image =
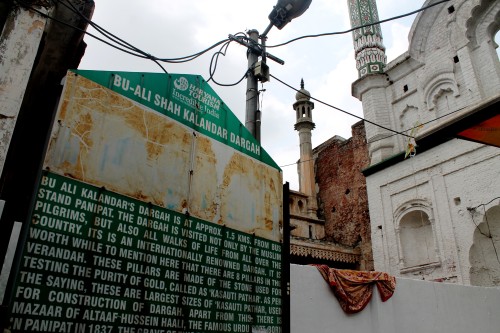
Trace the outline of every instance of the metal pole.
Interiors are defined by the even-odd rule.
[[[256,127],[256,113],[258,106],[258,92],[257,79],[254,74],[253,68],[258,60],[258,54],[253,51],[249,48],[247,52],[248,66],[249,71],[247,74],[246,106],[245,126],[256,139],[260,142],[260,138],[257,138]],[[257,30],[253,29],[248,31],[247,33],[253,44],[258,44],[258,40],[259,34]]]
[[[256,119],[255,130],[255,137],[256,139],[260,144],[261,140],[261,119],[262,115],[261,112],[260,107],[261,106],[257,105],[255,115]],[[266,39],[267,39],[266,35],[272,27],[271,23],[266,29],[263,35],[259,36],[259,38],[261,41],[261,45],[262,51],[261,56],[261,60],[264,65],[266,64]],[[257,91],[257,104],[259,101],[259,91]]]
[[[282,333],[290,333],[290,315],[291,317],[290,308],[290,266],[291,262],[290,245],[290,212],[289,208],[290,193],[289,184],[287,181],[283,186],[283,222],[282,226],[283,230],[282,251],[282,277],[281,284],[282,306]]]

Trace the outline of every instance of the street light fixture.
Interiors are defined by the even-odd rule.
[[[266,57],[284,65],[284,61],[266,52],[265,45],[267,34],[274,25],[280,30],[293,19],[303,14],[310,6],[312,0],[278,0],[276,5],[268,16],[270,23],[263,33],[260,36],[257,30],[253,29],[247,32],[250,42],[248,43],[231,35],[228,38],[234,40],[248,48],[247,54],[249,70],[247,74],[246,109],[245,126],[252,134],[259,143],[260,141],[260,127],[261,123],[260,116],[260,111],[258,108],[258,81],[265,82],[269,80],[269,69],[266,63]],[[257,61],[260,55],[262,61]],[[259,45],[259,38],[261,42]]]
[[[309,7],[312,1],[313,0],[278,0],[277,5],[273,9],[268,18],[274,26],[281,30],[283,27],[293,19],[302,15]]]

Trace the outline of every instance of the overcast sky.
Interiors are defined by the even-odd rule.
[[[255,29],[262,33],[268,25],[268,16],[276,2],[272,0],[239,1],[231,0],[150,0],[142,1],[120,0],[101,0],[96,2],[92,21],[140,49],[161,58],[172,58],[190,55],[205,49],[217,42],[226,39],[228,35]],[[351,33],[340,35],[303,39],[282,47],[268,48],[268,52],[285,61],[283,66],[268,59],[271,74],[299,90],[300,82],[304,78],[305,87],[315,98],[362,117],[361,103],[351,95],[351,83],[357,79]],[[298,180],[295,163],[299,157],[299,134],[294,130],[295,114],[292,107],[296,92],[271,78],[270,82],[264,83],[261,99],[262,122],[261,143],[264,148],[282,168],[284,182],[289,182],[291,189],[298,190]],[[309,9],[282,29],[273,28],[268,34],[267,45],[271,46],[305,35],[342,31],[350,29],[347,1],[313,0]],[[161,68],[152,61],[137,58],[114,49],[88,36],[84,39],[88,45],[79,69],[148,72],[162,72]],[[312,135],[313,147],[317,146],[336,134],[347,139],[351,136],[351,127],[358,119],[316,102],[313,117],[316,127]],[[246,48],[231,42],[225,57],[219,57],[215,79],[221,83],[235,83],[243,76],[247,67]],[[408,50],[408,34],[415,16],[411,16],[382,24],[382,29],[388,62]],[[246,80],[234,87],[224,87],[209,83],[241,122],[245,123],[245,100]],[[171,73],[197,74],[207,79],[211,57],[218,48],[190,62],[183,64],[164,64],[165,69]],[[379,19],[385,19],[419,9],[425,1],[378,0]],[[97,34],[94,29],[88,28],[89,32]]]

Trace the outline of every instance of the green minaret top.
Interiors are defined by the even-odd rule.
[[[383,73],[387,62],[380,24],[376,24],[357,29],[353,31],[353,42],[355,50],[356,66],[360,77],[370,74],[377,73]],[[351,28],[367,25],[379,21],[376,0],[348,0],[348,5],[350,14]]]

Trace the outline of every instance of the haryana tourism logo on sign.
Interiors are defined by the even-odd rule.
[[[174,85],[176,89],[183,91],[187,90],[189,86],[189,84],[188,80],[184,77],[181,77],[174,81]]]
[[[218,119],[220,118],[220,113],[221,100],[217,97],[209,93],[198,85],[189,82],[187,78],[183,77],[179,77],[178,79],[174,80],[174,86],[173,97],[176,98],[180,102],[199,110],[204,113]],[[183,92],[187,91],[187,95],[180,94],[177,90]]]

